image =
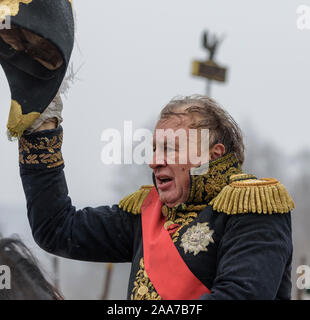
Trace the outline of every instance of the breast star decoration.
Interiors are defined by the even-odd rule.
[[[181,242],[180,246],[183,247],[185,254],[188,253],[193,253],[195,257],[198,253],[208,251],[207,247],[208,247],[210,243],[214,243],[212,236],[214,232],[215,231],[210,229],[207,222],[205,223],[198,223],[190,228],[183,234],[181,238]]]

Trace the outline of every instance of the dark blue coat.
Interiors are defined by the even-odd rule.
[[[45,250],[53,254],[72,259],[99,262],[133,262],[128,287],[128,298],[138,299],[155,298],[160,299],[150,281],[145,279],[146,275],[140,272],[143,268],[143,249],[141,215],[128,212],[118,205],[94,208],[88,207],[79,211],[72,205],[65,178],[63,161],[61,153],[62,129],[43,131],[20,138],[20,171],[27,202],[28,217],[35,241]],[[252,212],[232,215],[216,211],[208,203],[193,217],[188,219],[174,239],[175,245],[185,262],[192,272],[212,293],[200,297],[207,300],[222,299],[291,299],[291,270],[292,254],[291,221],[290,212],[282,214],[256,214]],[[212,233],[213,242],[208,245],[207,250],[194,255],[190,252],[185,253],[182,243],[182,235],[193,226],[207,221]],[[189,210],[181,206],[173,221],[188,214]],[[142,296],[137,293],[142,284],[148,288],[150,294]]]

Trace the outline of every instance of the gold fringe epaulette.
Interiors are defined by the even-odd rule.
[[[155,187],[152,185],[143,185],[145,186],[141,186],[141,188],[135,192],[127,196],[120,201],[119,206],[123,211],[129,212],[133,214],[140,214],[141,212],[141,208],[144,201],[147,196],[152,188]]]
[[[214,210],[219,212],[223,212],[229,215],[232,214],[257,213],[262,214],[283,213],[287,213],[295,207],[293,200],[286,189],[278,180],[271,178],[254,179],[252,178],[244,180],[231,177],[233,182],[223,188],[222,190],[210,203]]]

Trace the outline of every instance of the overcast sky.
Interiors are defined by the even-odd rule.
[[[310,148],[309,127],[310,30],[299,31],[296,26],[298,4],[310,4],[310,0],[299,1],[291,0],[262,0],[258,1],[236,0],[193,1],[167,0],[148,1],[142,0],[90,0],[74,0],[77,20],[76,46],[73,57],[75,69],[84,64],[78,76],[82,81],[76,81],[64,103],[64,145],[63,150],[66,163],[66,174],[71,196],[77,205],[92,205],[109,204],[117,200],[111,191],[109,185],[116,171],[100,162],[100,154],[104,143],[100,141],[101,132],[107,128],[122,128],[124,120],[133,120],[136,129],[155,121],[162,107],[175,95],[184,94],[205,93],[206,82],[190,75],[192,59],[205,59],[206,53],[201,47],[201,32],[206,29],[226,37],[219,49],[216,59],[218,63],[229,68],[227,84],[213,85],[212,96],[224,106],[239,123],[251,125],[263,139],[270,139],[286,152],[292,154],[303,148]],[[0,70],[0,144],[1,152],[0,207],[24,206],[24,197],[19,177],[17,143],[8,142],[6,136],[6,124],[10,103],[10,92],[2,70]]]

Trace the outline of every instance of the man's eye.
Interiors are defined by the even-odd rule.
[[[164,152],[165,150],[165,146],[161,145],[157,145],[159,146],[153,147],[153,151],[155,152],[157,150],[161,152]]]
[[[171,146],[169,146],[166,148],[167,152],[174,152],[175,150],[175,148]]]

